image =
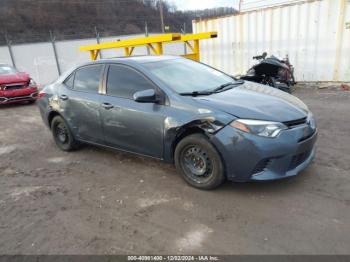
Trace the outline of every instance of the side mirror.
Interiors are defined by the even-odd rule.
[[[142,103],[155,103],[159,101],[156,94],[154,89],[146,89],[148,90],[139,91],[135,93],[134,93],[133,97],[134,101]]]

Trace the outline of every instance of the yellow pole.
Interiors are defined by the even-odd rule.
[[[194,53],[197,61],[200,61],[200,55],[199,51],[200,53],[199,49],[200,51],[199,47],[200,49],[199,44],[199,40],[194,40]]]
[[[157,55],[162,55],[163,53],[163,47],[161,42],[158,42],[157,45]]]
[[[129,56],[130,55],[129,50],[129,48],[128,47],[124,47],[124,51],[126,56]]]
[[[117,41],[79,47],[80,51],[89,51],[91,60],[96,60],[99,53],[102,49],[123,48],[126,56],[131,56],[133,52],[135,47],[142,46],[147,46],[151,49],[154,54],[159,55],[163,55],[163,44],[183,42],[190,48],[193,53],[188,54],[184,54],[183,56],[191,59],[199,61],[200,59],[200,51],[199,40],[205,39],[216,38],[217,36],[217,32],[206,32],[202,33],[181,35],[176,33],[170,34],[166,34],[148,37],[131,39],[121,40]]]

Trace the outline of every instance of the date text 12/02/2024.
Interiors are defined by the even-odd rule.
[[[218,256],[200,255],[198,256],[128,256],[128,261],[218,261],[220,260]]]

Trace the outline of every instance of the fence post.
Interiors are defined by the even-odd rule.
[[[58,58],[57,53],[55,42],[55,38],[51,30],[49,31],[50,33],[50,37],[54,53],[54,55],[56,63],[57,69],[59,76],[61,75],[61,71]]]
[[[149,36],[148,29],[148,25],[146,20],[145,23],[145,36],[148,37]],[[150,50],[148,46],[146,47],[147,49],[147,55],[150,55]]]
[[[12,45],[12,41],[10,40],[9,39],[7,33],[5,34],[5,38],[8,48],[8,49],[10,56],[12,64],[16,69],[16,65],[13,53],[11,43]]]
[[[98,31],[96,26],[94,27],[96,39],[97,44],[100,44],[100,35]],[[100,50],[99,55],[100,59],[102,59],[102,50]]]
[[[184,22],[183,27],[181,30],[182,32],[182,34],[186,34],[186,22]],[[184,54],[187,55],[187,49],[186,42],[184,42]]]

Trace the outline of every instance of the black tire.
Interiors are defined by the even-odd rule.
[[[66,151],[71,151],[77,149],[77,148],[79,144],[74,138],[68,126],[64,120],[61,116],[55,116],[52,121],[51,124],[51,129],[55,143],[61,150]]]
[[[182,175],[185,181],[194,187],[207,190],[216,188],[225,181],[224,166],[221,157],[215,148],[203,134],[194,134],[186,137],[181,140],[176,147],[174,156],[175,160],[175,165],[177,169]]]

